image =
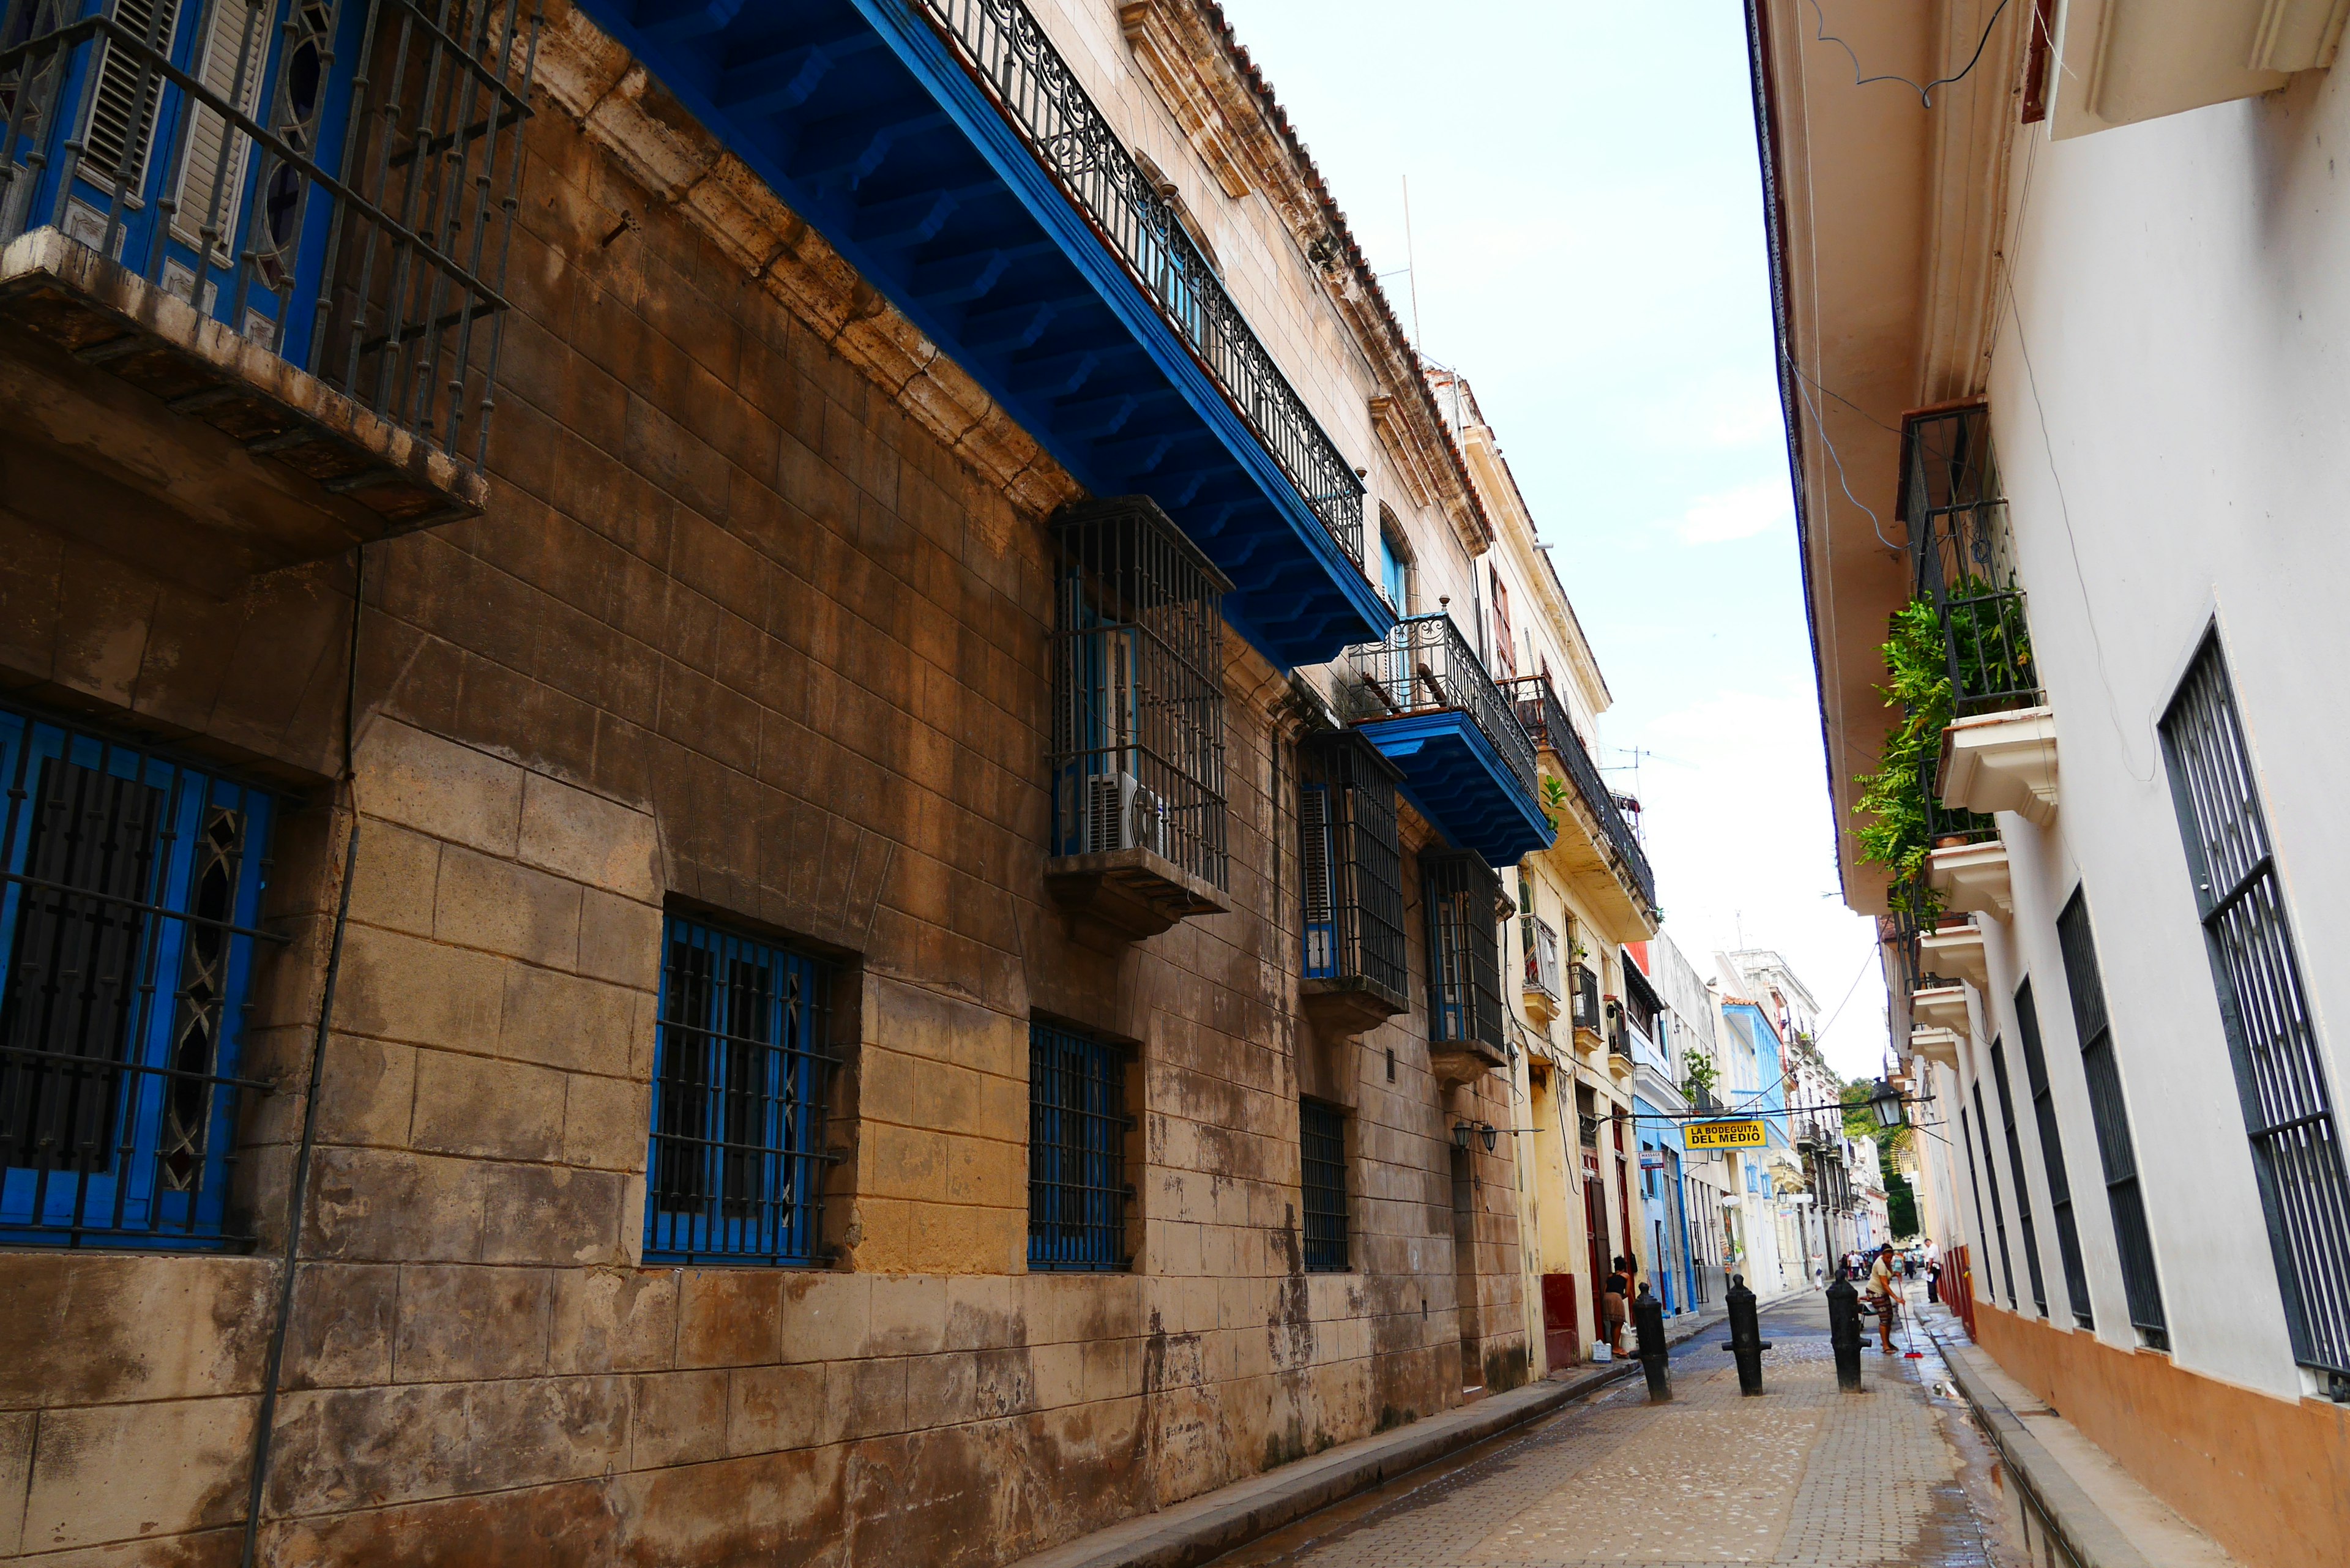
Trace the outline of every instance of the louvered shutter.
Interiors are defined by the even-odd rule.
[[[1305,974],[1309,977],[1327,977],[1336,974],[1333,871],[1329,787],[1309,784],[1300,790],[1299,809],[1305,930]]]
[[[250,140],[210,106],[194,106],[178,184],[172,226],[175,236],[192,245],[199,243],[202,231],[209,225],[215,234],[215,258],[225,261],[236,227]],[[269,30],[264,7],[255,0],[213,0],[196,75],[209,88],[249,116],[258,102]],[[218,214],[213,213],[216,192],[220,192]],[[224,142],[228,143],[226,162],[223,162]]]
[[[99,184],[120,180],[137,192],[143,187],[158,105],[164,80],[160,71],[147,70],[141,89],[142,63],[131,54],[103,44],[85,138],[82,173]],[[177,24],[179,0],[116,0],[112,15],[119,26],[155,42],[159,50],[168,56]]]

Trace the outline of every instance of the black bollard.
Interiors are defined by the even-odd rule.
[[[1849,1281],[1838,1278],[1826,1288],[1831,1338],[1840,1387],[1846,1392],[1862,1390],[1860,1364],[1862,1335],[1857,1302],[1858,1293]]]
[[[1643,1363],[1651,1403],[1668,1402],[1672,1397],[1669,1372],[1669,1352],[1665,1338],[1662,1305],[1643,1282],[1632,1308],[1637,1334],[1638,1358]]]
[[[1761,1354],[1773,1346],[1760,1337],[1758,1309],[1754,1293],[1745,1286],[1742,1275],[1732,1275],[1732,1282],[1725,1297],[1730,1328],[1729,1343],[1737,1365],[1741,1392],[1746,1396],[1758,1396],[1763,1393]]]

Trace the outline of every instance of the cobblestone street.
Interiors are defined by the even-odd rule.
[[[1637,1378],[1445,1465],[1434,1466],[1220,1561],[1220,1568],[1448,1568],[1482,1563],[1556,1568],[1595,1563],[1903,1565],[2005,1568],[2022,1560],[2005,1537],[1990,1452],[1941,1379],[1931,1343],[1918,1336],[1923,1359],[1883,1358],[1870,1339],[1863,1356],[1864,1395],[1838,1392],[1824,1308],[1816,1299],[1763,1315],[1765,1397],[1742,1398],[1721,1328],[1711,1331],[1674,1355],[1672,1403],[1652,1407]]]

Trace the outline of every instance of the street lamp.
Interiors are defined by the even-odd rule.
[[[1890,1127],[1901,1126],[1906,1119],[1903,1096],[1899,1089],[1888,1079],[1881,1079],[1875,1085],[1869,1104],[1872,1115],[1880,1126]]]
[[[1452,1129],[1453,1139],[1456,1148],[1463,1152],[1467,1152],[1471,1134],[1474,1129],[1471,1124],[1464,1122],[1455,1124]]]
[[[1497,1128],[1489,1123],[1481,1123],[1480,1127],[1480,1135],[1485,1149],[1490,1154],[1493,1152],[1497,1146]]]
[[[1499,1129],[1492,1124],[1483,1122],[1471,1123],[1463,1121],[1455,1124],[1452,1129],[1453,1139],[1456,1148],[1465,1152],[1469,1149],[1471,1133],[1477,1136],[1489,1154],[1494,1151],[1497,1146]]]

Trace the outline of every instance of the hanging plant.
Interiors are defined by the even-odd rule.
[[[1685,1096],[1694,1102],[1703,1102],[1711,1099],[1712,1090],[1718,1079],[1718,1068],[1709,1056],[1695,1049],[1689,1049],[1684,1054],[1684,1075],[1682,1089]]]
[[[1853,810],[1868,820],[1856,834],[1860,860],[1885,868],[1891,877],[1890,901],[1895,909],[1928,925],[1939,918],[1943,901],[1925,882],[1925,863],[1930,849],[1926,779],[1952,712],[1953,701],[1943,629],[1932,602],[1922,595],[1893,612],[1882,652],[1890,679],[1878,691],[1900,715],[1888,729],[1877,773],[1855,777],[1862,790]]]

